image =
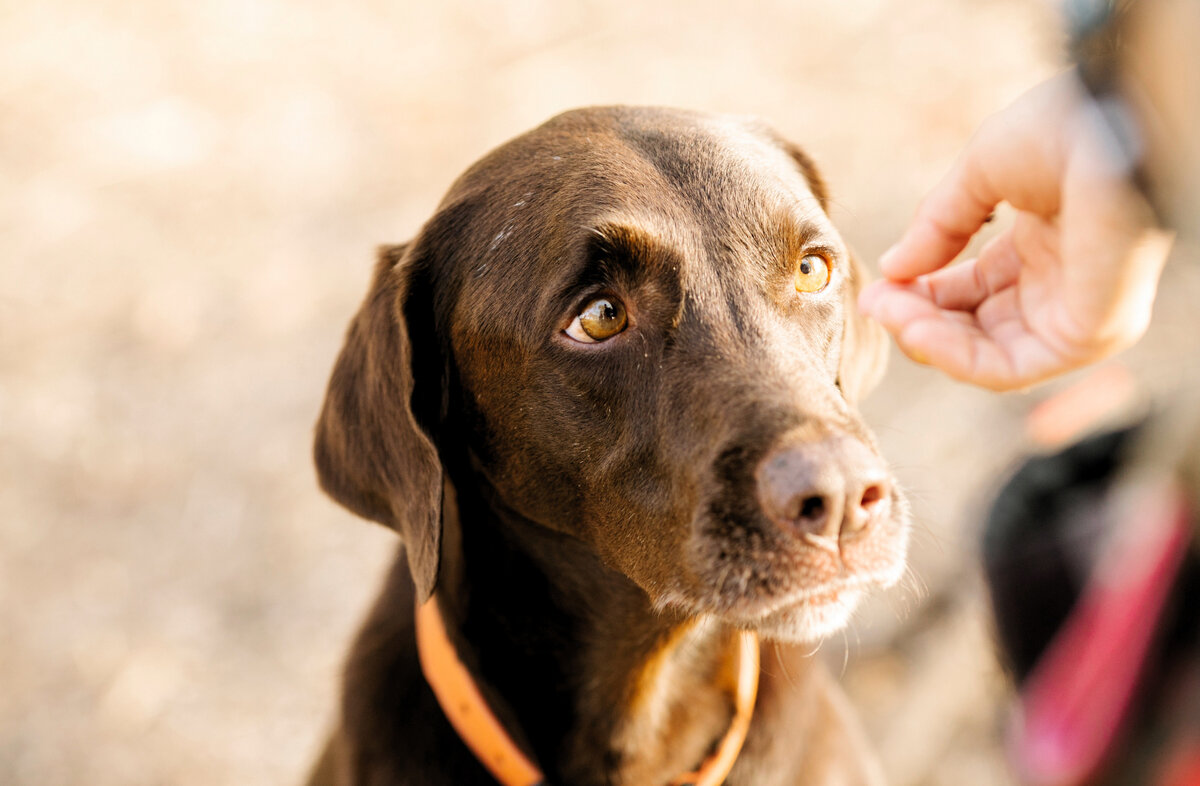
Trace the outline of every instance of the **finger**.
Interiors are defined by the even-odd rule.
[[[954,259],[1001,201],[1008,201],[1014,208],[1050,218],[1058,212],[1061,192],[1060,182],[1065,164],[1064,141],[1066,125],[1063,120],[1079,102],[1079,89],[1070,73],[1041,84],[1006,109],[984,122],[951,170],[923,202],[905,235],[880,260],[881,271],[892,280],[908,280],[939,269]]]
[[[887,282],[874,282],[871,286],[872,292],[863,311],[880,322],[892,335],[898,335],[912,322],[928,318],[940,318],[964,324],[975,324],[975,317],[969,312],[942,309],[930,299],[928,291],[918,283],[904,285]]]
[[[859,311],[868,316],[878,319],[879,315],[880,304],[898,292],[917,292],[914,283],[897,283],[885,280],[874,280],[866,283],[859,294],[857,303]]]
[[[991,327],[979,323],[964,325],[945,318],[914,320],[897,337],[897,344],[909,355],[938,368],[954,378],[999,391],[1023,389],[1086,363],[1088,359],[1064,354],[1042,337],[1030,332],[1020,319],[1003,319]],[[1003,303],[1014,290],[1009,289],[989,301]],[[1006,303],[1001,309],[1012,308]]]
[[[886,281],[875,281],[865,287],[859,298],[859,307],[866,314],[877,320],[889,331],[899,330],[910,318],[927,315],[937,310],[935,306],[924,293],[917,291],[912,284],[898,284]]]
[[[983,309],[994,323],[989,327],[981,324],[974,313],[938,308],[918,286],[878,282],[869,312],[891,333],[900,349],[914,361],[933,366],[957,379],[999,391],[1022,389],[1051,376],[1069,363],[1038,336],[1031,334],[1020,319],[1013,316],[1016,290],[1011,286],[986,301],[985,306],[994,302],[997,307]]]
[[[973,311],[997,293],[1012,286],[1016,281],[1023,263],[1013,247],[1011,232],[1006,232],[988,242],[979,256],[920,277],[913,283],[925,287],[933,300],[940,308]]]
[[[1011,390],[1020,388],[1027,384],[1015,367],[1012,359],[1005,350],[977,327],[937,318],[914,321],[897,337],[897,343],[905,353],[921,362],[934,366],[954,378],[995,390]]]
[[[902,285],[892,283],[880,288],[870,312],[888,331],[903,352],[921,364],[933,366],[955,378],[996,390],[1017,390],[1047,377],[1065,361],[1035,335],[1030,334],[1020,319],[1012,316],[1016,288],[1009,287],[988,300],[985,305],[995,303],[997,308],[983,308],[994,323],[990,327],[981,324],[974,313],[940,308],[913,284]]]
[[[976,317],[982,330],[999,340],[1015,337],[1019,332],[1030,332],[1031,328],[1022,314],[1019,289],[1013,286],[1001,290],[993,295],[976,310]]]
[[[954,319],[969,324],[975,322],[976,318],[970,309],[949,308],[935,302],[924,278],[906,284],[884,281],[873,282],[866,287],[860,297],[859,309],[879,321],[890,320],[898,329],[905,315],[923,316],[940,310],[947,319]],[[932,309],[910,302],[909,298],[916,298],[925,303],[932,305]]]
[[[857,300],[857,306],[860,312],[869,316],[873,316],[873,311],[875,304],[887,285],[887,282],[878,280],[868,282],[864,285],[859,294]]]
[[[879,298],[877,318],[894,337],[899,348],[914,361],[935,367],[955,378],[999,390],[1005,390],[1017,386],[1015,372],[1005,353],[981,330],[970,313],[940,309],[930,301],[911,291],[896,290]]]
[[[899,241],[880,258],[880,271],[890,279],[900,281],[909,280],[943,267],[953,260],[985,222],[1002,198],[989,183],[980,157],[988,154],[981,146],[987,137],[977,136],[944,179],[924,200],[911,224]]]

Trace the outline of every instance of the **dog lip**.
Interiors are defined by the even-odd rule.
[[[827,591],[818,592],[807,596],[804,601],[807,605],[826,605],[837,602],[841,593],[845,590],[841,587],[835,587]]]
[[[742,606],[739,616],[751,624],[768,619],[782,612],[802,605],[823,607],[836,605],[857,600],[857,596],[873,586],[884,586],[889,583],[887,573],[882,571],[867,574],[843,577],[775,597],[762,598],[757,602],[751,599]]]
[[[771,613],[775,613],[779,610],[803,604],[808,605],[826,605],[844,600],[843,595],[862,590],[874,583],[869,577],[855,577],[851,578],[832,581],[785,596],[780,602],[774,603]]]

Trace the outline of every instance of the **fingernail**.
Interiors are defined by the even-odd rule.
[[[919,348],[904,344],[900,342],[899,337],[897,337],[897,343],[908,358],[918,364],[927,366],[931,365],[928,355]]]

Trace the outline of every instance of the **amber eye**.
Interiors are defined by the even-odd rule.
[[[627,316],[625,308],[622,303],[614,298],[598,298],[589,302],[575,318],[566,330],[567,335],[576,340],[585,343],[594,343],[608,339],[623,331],[627,325]]]
[[[795,279],[795,287],[798,292],[805,293],[813,293],[821,291],[828,283],[830,279],[830,269],[829,264],[825,257],[819,254],[808,254],[801,259],[797,267]]]

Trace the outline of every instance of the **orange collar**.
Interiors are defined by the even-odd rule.
[[[545,777],[539,768],[522,753],[493,714],[447,636],[443,621],[434,595],[416,609],[416,639],[422,671],[450,723],[479,760],[503,786],[545,786]],[[755,704],[759,674],[759,648],[756,634],[742,631],[739,635],[739,655],[734,718],[715,752],[705,760],[699,770],[684,774],[672,781],[671,786],[720,786],[735,762],[747,734]]]

